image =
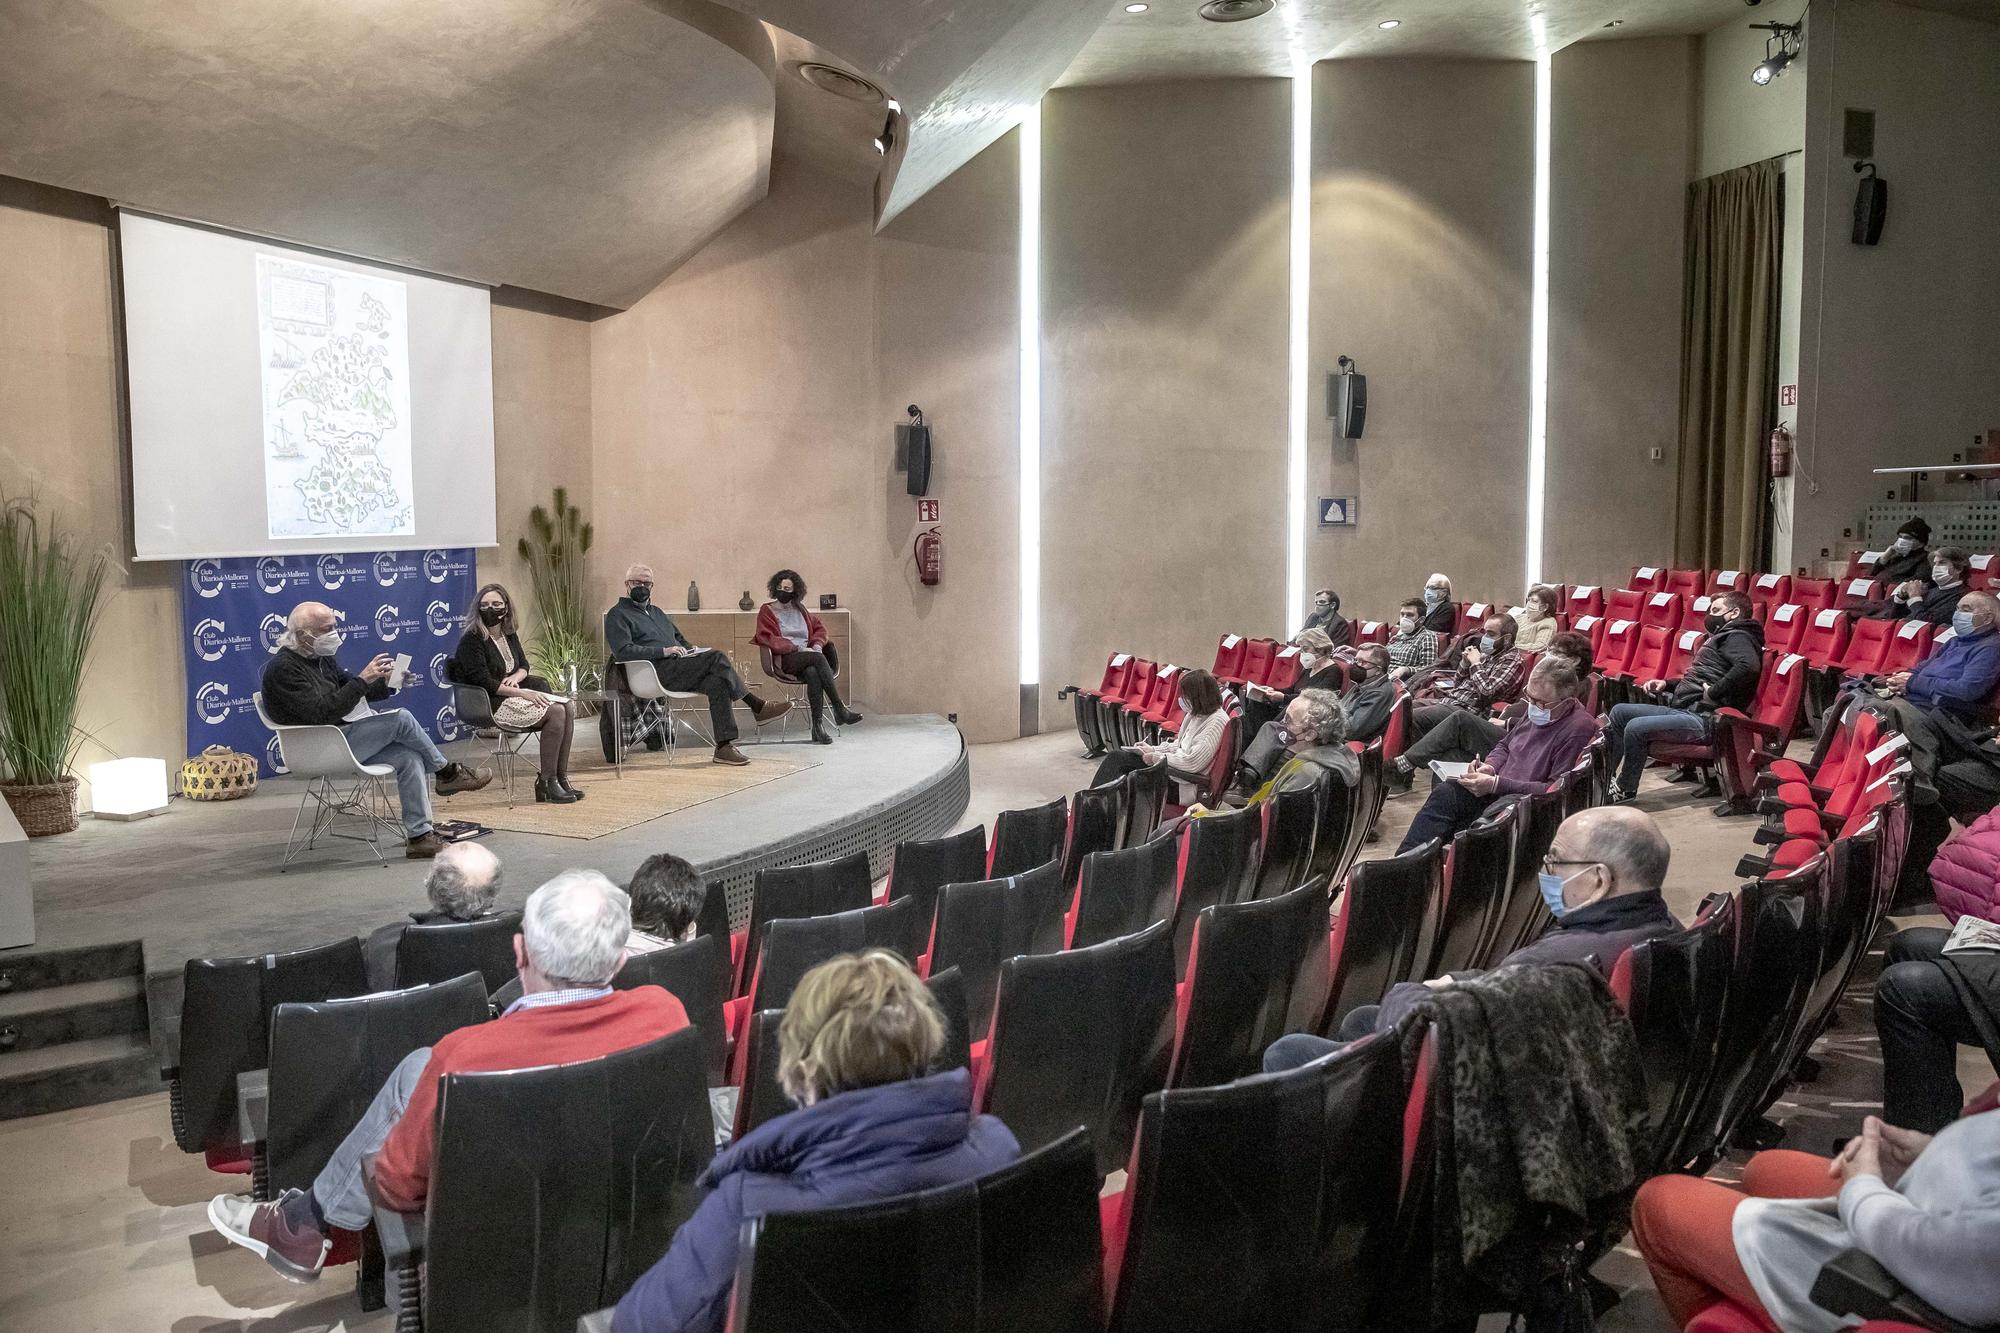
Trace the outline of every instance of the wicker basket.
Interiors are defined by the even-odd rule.
[[[43,837],[75,831],[78,827],[76,794],[79,781],[73,777],[65,777],[55,784],[37,785],[0,783],[0,798],[4,798],[28,837]]]
[[[184,762],[180,774],[180,791],[190,800],[207,802],[239,799],[254,793],[258,783],[258,765],[253,757],[220,745],[214,745]]]

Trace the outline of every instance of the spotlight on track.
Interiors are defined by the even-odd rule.
[[[1751,71],[1752,82],[1760,86],[1768,85],[1784,74],[1803,49],[1803,23],[1788,24],[1774,22],[1749,25],[1754,29],[1761,29],[1769,32],[1766,43],[1765,58]]]

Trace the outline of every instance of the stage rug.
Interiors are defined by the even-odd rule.
[[[513,803],[498,776],[483,790],[455,795],[436,801],[438,818],[476,821],[493,829],[585,839],[602,837],[659,817],[819,766],[815,762],[767,757],[751,746],[752,763],[745,768],[708,763],[690,764],[683,758],[669,762],[667,754],[643,752],[628,759],[621,779],[608,764],[576,762],[571,777],[587,799],[570,805],[538,804],[533,800],[534,754],[532,745],[517,763]],[[472,761],[490,769],[490,757]],[[575,759],[582,760],[583,744],[578,744]]]

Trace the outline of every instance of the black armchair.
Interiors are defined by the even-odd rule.
[[[1882,1264],[1856,1248],[1844,1251],[1822,1267],[1810,1294],[1814,1303],[1836,1315],[1857,1316],[1865,1320],[1911,1325],[1938,1333],[1995,1333],[1992,1327],[1983,1328],[1953,1320],[1910,1292]]]

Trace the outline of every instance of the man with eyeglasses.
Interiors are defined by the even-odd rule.
[[[1664,900],[1662,887],[1670,859],[1670,846],[1651,816],[1629,807],[1596,807],[1579,812],[1562,823],[1540,868],[1540,892],[1555,921],[1539,939],[1503,958],[1498,967],[1586,962],[1608,978],[1620,955],[1638,943],[1675,933],[1683,928]],[[1380,1006],[1360,1006],[1345,1016],[1336,1041],[1304,1033],[1282,1037],[1265,1051],[1264,1072],[1278,1072],[1298,1067],[1375,1032],[1392,1030],[1428,988],[1442,987],[1473,973],[1393,986]]]

